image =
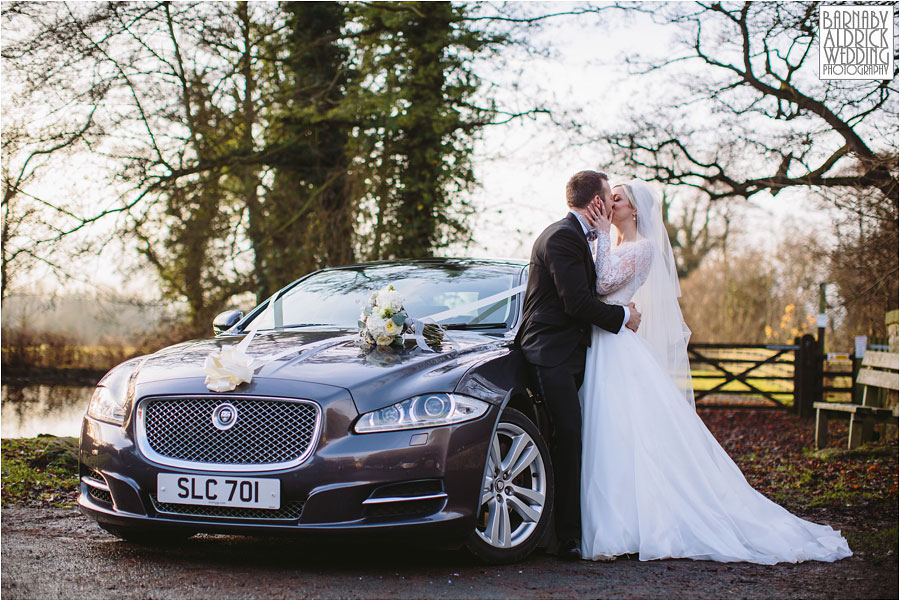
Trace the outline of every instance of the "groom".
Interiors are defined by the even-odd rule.
[[[555,521],[560,557],[567,559],[580,559],[581,508],[580,503],[582,416],[578,393],[585,374],[586,347],[590,345],[592,324],[616,334],[626,327],[636,331],[641,319],[633,304],[626,307],[605,304],[596,298],[596,275],[589,242],[597,237],[585,216],[592,200],[609,204],[611,191],[607,175],[593,171],[582,171],[573,175],[566,185],[566,198],[570,213],[565,218],[548,226],[534,242],[524,302],[524,317],[516,338],[533,370],[540,394],[549,409],[552,423],[551,454],[556,483]]]

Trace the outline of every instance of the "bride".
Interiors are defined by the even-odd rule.
[[[769,564],[810,560],[833,561],[852,555],[845,539],[834,529],[798,518],[753,489],[695,412],[686,347],[690,333],[684,324],[677,299],[680,294],[672,250],[663,223],[660,202],[645,182],[637,180],[614,187],[610,206],[592,205],[588,212],[590,225],[599,230],[595,258],[598,292],[605,303],[625,305],[633,300],[643,315],[638,335],[627,329],[616,335],[594,327],[588,352],[585,379],[580,394],[583,409],[582,516],[582,558],[600,560],[637,552],[641,560],[684,558]],[[617,245],[610,250],[610,222],[618,232]]]

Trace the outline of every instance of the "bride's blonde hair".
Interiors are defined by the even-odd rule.
[[[612,187],[619,187],[623,188],[626,197],[634,211],[638,214],[638,210],[634,193],[630,184],[623,183],[621,184],[617,184]]]

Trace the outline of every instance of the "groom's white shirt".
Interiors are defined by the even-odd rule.
[[[588,233],[591,229],[585,220],[577,211],[570,209],[570,214],[571,212],[575,216],[582,228],[584,234],[587,238]],[[623,306],[624,312],[624,319],[620,327],[619,332],[623,331],[625,327],[625,324],[629,321],[630,317],[630,311],[627,306]],[[589,246],[591,245],[589,241]]]

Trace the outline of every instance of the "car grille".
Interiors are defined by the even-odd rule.
[[[92,485],[90,479],[92,479],[98,483],[103,484],[106,488],[108,485],[106,479],[99,471],[89,468],[88,469],[88,479],[82,480],[86,486],[88,494],[92,499],[103,504],[112,505],[112,500],[110,492]]]
[[[417,517],[433,514],[441,510],[446,502],[442,480],[420,480],[392,484],[379,487],[371,495],[364,505],[364,515],[369,518],[384,518]],[[442,498],[420,498],[441,494]]]
[[[112,505],[112,499],[110,493],[107,491],[93,487],[88,485],[88,493],[90,497],[97,501],[108,505]]]
[[[281,521],[295,521],[299,519],[305,503],[299,502],[290,503],[279,509],[240,508],[215,506],[202,506],[185,504],[167,503],[158,501],[155,495],[151,495],[151,500],[157,513],[173,514],[188,517],[207,518],[205,517],[256,520]]]
[[[435,494],[443,492],[443,484],[441,480],[431,479],[433,480],[421,480],[404,482],[381,486],[374,491],[370,497],[371,498],[400,497],[414,497],[420,495],[426,495]]]
[[[318,433],[320,410],[316,404],[308,401],[248,398],[190,397],[186,398],[153,398],[143,402],[143,426],[146,444],[161,459],[210,465],[279,466],[300,462],[311,452]],[[230,429],[220,430],[213,423],[212,417],[214,409],[226,401],[234,406],[239,417]]]

